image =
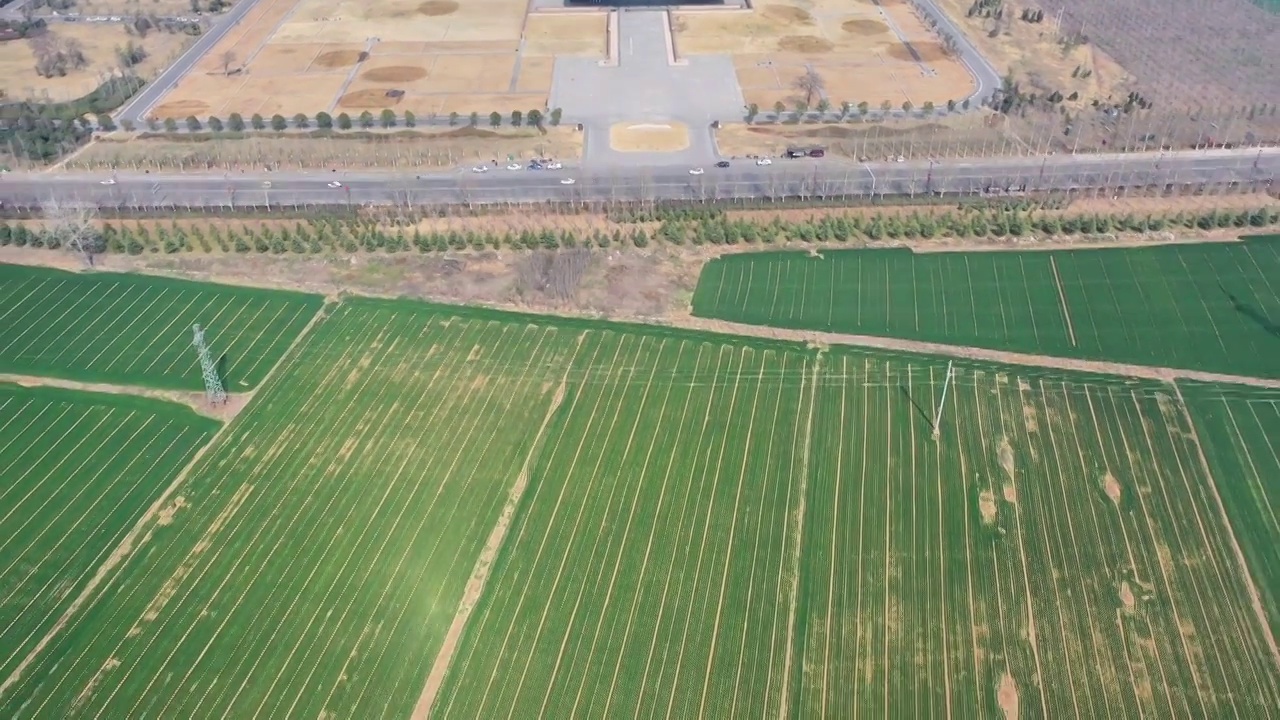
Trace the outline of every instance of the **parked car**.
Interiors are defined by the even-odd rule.
[[[769,158],[759,158],[756,162],[756,166],[767,166],[772,164],[772,160]]]
[[[816,148],[810,150],[808,154],[810,158],[820,158],[825,156],[825,150],[820,148]]]

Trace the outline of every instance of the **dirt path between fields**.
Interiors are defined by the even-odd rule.
[[[38,643],[0,685],[0,698],[21,679],[22,675],[56,637],[71,623],[82,607],[89,603],[102,583],[108,580],[116,568],[125,561],[149,539],[151,526],[165,514],[164,520],[172,523],[172,513],[166,510],[170,505],[170,499],[184,483],[192,470],[211,449],[217,447],[222,437],[233,424],[227,421],[211,436],[206,444],[198,449],[187,464],[153,502],[102,564],[96,570],[82,590]],[[46,378],[11,375],[0,375],[4,378],[20,378],[31,385],[61,386],[76,389],[90,389],[109,388],[127,394],[144,394],[150,392],[165,392],[132,387],[84,383]],[[297,347],[326,313],[322,310],[316,314],[297,336],[276,364],[265,375],[259,387],[265,386],[293,354]],[[248,393],[245,402],[253,396]]]
[[[470,615],[483,593],[493,565],[504,544],[505,537],[528,484],[532,464],[539,454],[546,436],[546,430],[565,398],[568,376],[567,370],[553,396],[529,451],[510,491],[497,522],[492,530],[467,582],[462,599],[431,668],[422,692],[412,714],[412,720],[422,720],[428,718]],[[579,345],[584,336],[579,336]]]
[[[24,387],[54,387],[79,391],[138,396],[171,402],[189,407],[199,414],[228,422],[242,410],[253,397],[254,391],[235,393],[228,393],[226,404],[211,406],[205,401],[204,393],[154,389],[144,387],[103,383],[92,383],[56,378],[4,373],[0,373],[0,382],[8,382]]]
[[[1265,388],[1280,388],[1280,380],[1170,368],[1076,359],[1047,355],[1032,354],[886,337],[797,330],[757,326],[693,317],[671,317],[668,324],[678,327],[745,336],[828,345],[843,345],[915,353],[919,353],[1014,365],[1143,378],[1171,382],[1179,379],[1226,383]]]

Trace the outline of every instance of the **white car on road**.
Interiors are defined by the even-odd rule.
[[[484,173],[488,171],[490,167],[482,165],[472,167],[471,172],[476,173]]]
[[[327,184],[327,187],[336,189],[342,187],[342,183],[338,181],[332,181]]]
[[[565,178],[560,181],[560,184],[565,185],[573,185],[576,181],[572,178]]]
[[[510,171],[517,171],[523,169],[523,166],[519,163],[512,163],[508,165],[507,164],[506,169]]]
[[[704,174],[703,168],[697,167],[698,168],[693,168],[688,171],[690,175],[695,175],[695,176]]]
[[[756,160],[756,166],[767,166],[772,164],[772,160],[769,158],[760,158]]]
[[[559,162],[554,162],[543,166],[549,170],[558,170],[563,169],[563,164]]]
[[[103,185],[112,185],[116,184],[116,180],[112,178],[109,178],[99,182]]]

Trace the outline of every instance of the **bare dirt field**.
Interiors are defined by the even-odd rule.
[[[377,0],[371,3],[348,0],[263,0],[220,44],[202,58],[193,71],[154,108],[154,117],[174,117],[239,114],[306,114],[392,110],[411,111],[420,116],[521,111],[546,108],[554,56],[604,56],[605,14],[527,17],[525,0]]]
[[[900,120],[864,123],[755,125],[727,124],[716,131],[716,142],[721,153],[731,157],[780,156],[788,146],[818,144],[834,155],[856,159],[866,157],[877,161],[900,155],[907,159],[965,157],[1016,154],[1023,146],[1003,129],[1007,119],[997,114],[975,112],[930,120]]]
[[[123,26],[111,24],[95,24],[57,23],[50,27],[43,39],[54,38],[67,42],[78,43],[89,63],[83,68],[72,70],[62,77],[44,78],[35,73],[36,61],[31,38],[0,43],[0,91],[9,99],[36,99],[54,101],[64,101],[82,97],[97,88],[112,74],[119,74],[119,61],[115,51],[131,40],[144,48],[149,56],[134,69],[142,78],[151,78],[171,62],[191,38],[180,33],[151,32],[143,39],[126,35]]]
[[[370,133],[359,136],[312,137],[301,134],[257,135],[234,139],[204,138],[200,141],[122,136],[97,140],[64,165],[66,170],[137,169],[177,169],[181,170],[224,169],[234,171],[254,169],[363,168],[447,168],[505,159],[509,156],[520,158],[551,157],[568,160],[581,157],[584,136],[574,129],[565,127],[546,128],[545,132],[527,128],[502,128],[497,130],[465,126],[451,129]]]
[[[928,101],[941,106],[951,99],[960,100],[972,92],[974,85],[968,70],[944,52],[938,37],[921,22],[910,5],[896,0],[876,5],[869,2],[842,2],[838,0],[798,0],[793,4],[782,2],[759,2],[752,13],[691,11],[675,13],[676,42],[681,55],[731,54],[746,101],[770,109],[779,101],[790,108],[807,98],[795,85],[808,66],[814,68],[825,82],[825,97],[834,108],[845,102],[867,102],[876,107],[887,100],[895,108],[908,101],[917,107]]]

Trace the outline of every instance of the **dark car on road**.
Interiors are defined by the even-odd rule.
[[[716,167],[721,168],[726,168],[730,167],[730,162],[726,160],[722,160],[716,163]]]

